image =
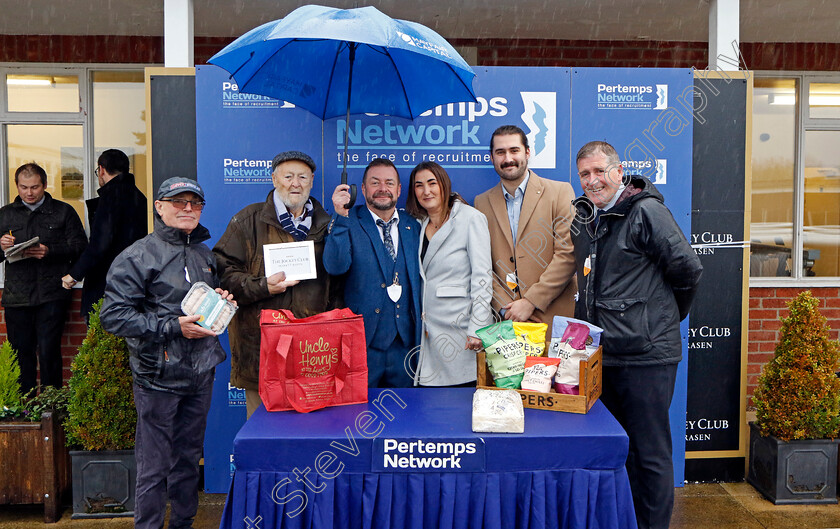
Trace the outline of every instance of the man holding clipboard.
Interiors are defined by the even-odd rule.
[[[234,216],[214,249],[222,287],[231,292],[238,303],[239,309],[228,327],[231,350],[231,384],[245,389],[248,418],[259,405],[260,312],[264,309],[289,309],[299,318],[307,317],[336,307],[330,291],[335,289],[322,264],[324,242],[330,217],[318,201],[310,196],[316,165],[310,156],[300,151],[287,151],[276,155],[272,162],[272,180],[274,187],[263,202],[249,205]],[[298,269],[315,270],[315,278],[310,272],[294,276],[308,279],[291,279],[291,269],[274,271],[271,264],[285,261]]]
[[[9,341],[17,352],[21,371],[20,380],[22,392],[27,393],[36,386],[36,367],[40,366],[41,385],[60,387],[62,383],[61,340],[71,292],[62,288],[61,278],[86,247],[87,241],[81,221],[71,205],[55,199],[46,191],[47,175],[43,168],[34,163],[27,163],[16,169],[14,178],[19,196],[11,203],[0,209],[0,247],[3,251],[2,258],[6,260],[4,289],[2,298]]]

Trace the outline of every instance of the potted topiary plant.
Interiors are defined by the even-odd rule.
[[[836,503],[838,435],[840,431],[840,381],[836,374],[840,364],[840,350],[837,342],[830,339],[828,323],[818,310],[820,301],[805,290],[788,303],[789,315],[783,319],[774,358],[764,367],[753,398],[756,408],[756,422],[750,424],[750,446],[748,482],[774,503]]]
[[[0,467],[4,476],[0,480],[0,504],[24,504],[43,503],[45,523],[57,522],[61,514],[61,496],[70,488],[70,462],[61,421],[66,408],[67,388],[46,388],[39,393],[31,395],[22,395],[19,380],[20,371],[16,355],[9,342],[0,345]]]
[[[68,441],[72,446],[81,448],[70,452],[73,464],[73,518],[95,518],[133,515],[136,474],[136,466],[133,449],[136,420],[128,351],[125,340],[104,331],[99,316],[102,300],[93,307],[87,334],[71,366],[70,395],[66,428]]]

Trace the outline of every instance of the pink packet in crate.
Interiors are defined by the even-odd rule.
[[[580,362],[587,359],[586,343],[590,331],[589,327],[581,323],[569,322],[562,337],[561,342],[557,350],[558,356],[561,360],[554,379],[554,388],[557,393],[579,395],[579,374]]]
[[[571,345],[575,350],[584,350],[585,348],[587,339],[590,331],[589,327],[581,323],[569,322],[562,337],[563,342]]]

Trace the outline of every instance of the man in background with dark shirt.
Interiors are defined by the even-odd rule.
[[[136,186],[134,175],[129,172],[129,160],[125,153],[116,149],[107,149],[100,155],[95,171],[99,182],[98,197],[86,201],[90,226],[90,242],[87,248],[67,274],[62,279],[63,288],[70,289],[79,281],[84,280],[81,304],[81,314],[88,322],[90,309],[104,294],[106,275],[116,256],[133,243],[147,234],[147,199]]]

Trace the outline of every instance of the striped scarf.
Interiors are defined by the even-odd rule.
[[[305,240],[312,225],[312,213],[314,208],[310,197],[304,205],[304,209],[302,215],[297,218],[293,217],[279,196],[278,192],[275,189],[274,196],[275,207],[279,222],[282,228],[292,236],[297,241]]]

